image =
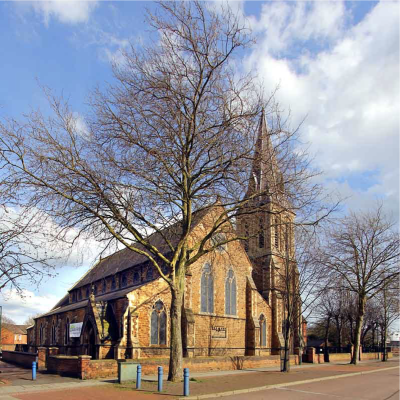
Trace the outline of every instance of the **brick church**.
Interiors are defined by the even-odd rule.
[[[263,355],[276,354],[283,345],[282,327],[286,319],[281,292],[278,288],[281,275],[287,261],[294,265],[294,234],[292,229],[294,214],[288,211],[280,172],[273,154],[263,114],[259,122],[256,155],[271,155],[267,157],[255,157],[248,194],[263,192],[272,184],[281,188],[269,196],[257,196],[257,202],[264,202],[264,211],[238,217],[236,223],[238,233],[250,238],[244,242],[233,241],[221,246],[192,265],[186,277],[182,326],[182,335],[185,357],[228,355]],[[168,286],[144,256],[125,249],[99,260],[69,291],[50,311],[36,318],[34,327],[30,329],[28,341],[31,350],[41,347],[56,348],[56,353],[68,355],[90,355],[94,359],[130,359],[169,356],[170,326],[169,312],[171,297]],[[203,234],[211,219],[216,218],[217,208],[195,216],[191,235]],[[157,246],[163,246],[163,238],[157,233],[148,239]],[[294,346],[298,345],[298,338],[294,337]]]

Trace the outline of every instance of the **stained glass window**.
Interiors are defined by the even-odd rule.
[[[214,313],[214,292],[213,277],[211,269],[211,265],[207,263],[203,268],[201,280],[201,311],[203,312]]]
[[[230,315],[236,315],[236,281],[233,270],[231,268],[228,272],[227,277],[225,283],[225,314]]]
[[[158,300],[153,307],[153,311],[151,315],[151,345],[166,345],[166,338],[167,318],[164,305],[162,301]]]

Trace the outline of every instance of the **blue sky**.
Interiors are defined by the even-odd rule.
[[[395,2],[370,2],[366,1],[346,2],[249,2],[237,1],[230,4],[243,14],[257,38],[257,43],[243,55],[241,68],[256,69],[267,91],[271,91],[279,84],[278,99],[285,110],[291,110],[293,126],[307,116],[301,130],[303,140],[309,143],[311,152],[315,155],[315,166],[324,170],[323,179],[328,189],[337,191],[344,197],[349,197],[348,206],[356,210],[371,207],[378,198],[383,198],[386,210],[398,218],[399,191],[399,4]],[[97,85],[101,87],[112,80],[110,61],[118,59],[121,50],[126,49],[130,43],[139,47],[149,36],[144,18],[145,7],[156,7],[152,2],[127,1],[117,2],[96,1],[86,2],[46,1],[23,2],[0,2],[0,114],[17,117],[33,108],[39,107],[46,111],[47,105],[38,82],[69,98],[72,107],[84,124],[85,104],[89,91]],[[0,299],[4,312],[17,321],[22,323],[26,316],[49,309],[87,269],[96,256],[96,243],[86,243],[90,253],[81,267],[63,267],[58,270],[58,277],[42,283],[39,288],[26,287],[26,300],[22,301],[13,293],[6,293],[7,301]]]

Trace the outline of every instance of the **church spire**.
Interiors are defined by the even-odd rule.
[[[253,162],[247,195],[250,196],[256,193],[266,196],[272,193],[276,192],[277,187],[282,174],[280,173],[269,133],[267,127],[264,108],[263,107],[258,125],[257,138],[255,145],[254,157]]]

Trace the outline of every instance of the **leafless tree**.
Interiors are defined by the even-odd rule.
[[[26,206],[39,208],[60,226],[59,237],[73,227],[80,235],[90,235],[110,246],[116,243],[147,257],[170,287],[172,298],[171,313],[171,344],[169,380],[181,380],[182,362],[181,316],[186,273],[194,263],[217,247],[232,240],[242,240],[247,238],[233,234],[230,227],[241,213],[254,213],[264,209],[264,202],[255,207],[257,197],[281,194],[283,186],[288,200],[285,207],[296,213],[301,222],[313,223],[330,211],[315,206],[321,194],[322,188],[310,180],[316,173],[309,168],[307,156],[298,146],[294,152],[297,131],[288,129],[273,98],[264,100],[253,76],[239,72],[241,51],[252,43],[249,32],[238,17],[229,8],[219,13],[197,1],[189,2],[162,2],[155,13],[148,15],[148,22],[159,35],[149,46],[141,48],[133,46],[124,56],[123,63],[113,66],[116,81],[105,91],[96,91],[91,98],[92,113],[88,118],[88,131],[81,131],[67,103],[46,90],[55,115],[47,119],[38,110],[27,115],[24,123],[9,119],[0,125],[0,157],[9,185],[17,185],[22,195],[18,200]],[[253,180],[250,171],[256,157],[263,157],[263,163],[272,167],[272,158],[277,161],[282,172],[278,181],[271,181],[268,187],[247,196],[245,190]],[[255,154],[256,125],[263,109],[270,125],[268,134],[273,147],[269,153]],[[215,218],[202,237],[189,240],[195,217],[207,211],[214,211]],[[162,239],[156,245],[152,240],[155,233]],[[212,241],[219,234],[220,241]]]
[[[324,256],[320,262],[330,271],[330,278],[336,287],[342,285],[341,289],[348,290],[355,294],[357,302],[355,309],[356,315],[354,338],[354,352],[350,363],[357,364],[361,335],[367,302],[379,294],[385,286],[398,279],[399,273],[399,238],[394,229],[395,223],[390,221],[384,214],[381,205],[374,210],[363,213],[351,213],[343,218],[333,227],[329,231],[324,249]]]
[[[400,314],[399,285],[399,281],[390,281],[385,284],[383,288],[376,297],[376,306],[378,312],[377,319],[378,326],[380,327],[381,333],[381,341],[382,345],[383,353],[382,361],[387,361],[388,357],[387,350],[387,339],[390,327],[399,318]]]
[[[299,350],[299,358],[301,359],[304,346],[303,329],[303,319],[312,314],[320,296],[326,286],[325,274],[316,255],[318,247],[318,236],[314,228],[308,226],[296,225],[296,239],[294,245],[294,249],[289,250],[290,240],[286,239],[286,251],[285,268],[278,272],[280,284],[276,288],[282,299],[284,311],[284,322],[283,327],[284,345],[283,350],[284,354],[282,367],[282,371],[286,372],[290,371],[290,350],[297,346]]]
[[[39,284],[43,277],[54,275],[54,256],[46,252],[46,240],[43,228],[39,223],[38,213],[27,213],[7,207],[0,207],[0,293],[6,288],[14,289],[21,295],[26,284]]]

